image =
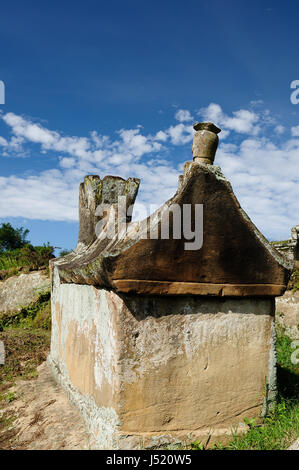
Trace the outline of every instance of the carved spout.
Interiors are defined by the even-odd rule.
[[[193,156],[193,160],[200,163],[213,164],[219,140],[217,134],[222,130],[210,122],[196,122],[193,126],[196,132],[193,138],[193,144],[192,148]]]

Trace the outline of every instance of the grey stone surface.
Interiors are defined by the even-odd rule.
[[[299,262],[299,224],[291,229],[291,237],[290,239],[285,241],[286,242],[274,242],[273,245],[285,258],[293,262],[295,262],[295,264]]]
[[[295,292],[288,290],[283,296],[276,298],[276,323],[282,327],[290,338],[295,340],[299,338],[299,291]]]
[[[0,281],[0,317],[3,313],[7,314],[14,313],[20,310],[22,306],[27,306],[37,300],[39,293],[42,292],[50,291],[51,287],[50,280],[45,271],[35,271],[28,274],[21,274],[18,276],[13,276],[4,281]]]
[[[299,450],[299,437],[292,445],[288,450]]]
[[[96,449],[130,449],[151,448],[178,443],[182,444],[211,437],[214,441],[230,436],[231,427],[240,429],[244,417],[256,417],[269,410],[275,398],[276,387],[273,320],[274,299],[242,298],[203,298],[199,296],[170,297],[122,295],[92,286],[60,283],[57,267],[54,266],[52,300],[52,327],[51,350],[48,361],[58,382],[65,388],[72,402],[76,404],[94,438]],[[265,376],[269,395],[265,396]]]

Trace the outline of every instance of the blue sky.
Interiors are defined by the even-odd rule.
[[[35,245],[47,242],[62,248],[74,248],[77,238],[77,210],[78,186],[85,174],[114,174],[125,177],[136,176],[141,178],[139,202],[161,204],[174,193],[183,163],[191,159],[192,123],[197,120],[212,120],[223,129],[216,161],[229,179],[241,204],[258,228],[270,239],[289,238],[291,226],[298,224],[299,172],[299,106],[290,102],[290,83],[299,78],[298,47],[298,1],[204,1],[90,1],[17,1],[1,2],[0,45],[0,79],[6,84],[5,104],[0,106],[0,222],[9,221],[14,225],[29,227],[31,240]]]

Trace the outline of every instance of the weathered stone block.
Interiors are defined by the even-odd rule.
[[[295,340],[299,339],[299,291],[294,292],[290,291],[286,291],[284,295],[276,299],[276,321],[285,331],[288,336]]]
[[[259,416],[275,398],[275,359],[273,333],[274,300],[248,298],[170,297],[126,295],[91,286],[60,284],[57,276],[54,272],[53,309],[53,327],[50,361],[58,379],[68,391],[72,400],[78,405],[84,417],[95,436],[98,448],[142,448],[207,438],[208,434],[219,436],[229,434],[231,427],[240,425],[244,417]]]
[[[132,222],[124,216],[124,228],[108,239],[108,221],[97,235],[92,233],[95,227],[97,200],[107,200],[111,205],[110,215],[114,210],[117,195],[129,194],[128,202],[134,202],[139,184],[138,180],[108,177],[106,182],[94,176],[86,178],[80,194],[80,219],[79,242],[73,253],[52,262],[52,339],[49,360],[57,378],[80,409],[94,436],[97,448],[126,449],[149,448],[184,443],[228,435],[233,427],[241,426],[243,418],[259,417],[274,406],[276,393],[275,331],[274,327],[275,297],[285,292],[292,266],[261,234],[240,206],[229,183],[219,168],[209,164],[213,159],[218,129],[210,123],[197,123],[195,129],[194,162],[186,162],[177,193],[151,216],[139,222]],[[202,229],[202,242],[195,249],[186,250],[186,237],[175,235],[176,223],[184,221],[185,206],[190,207],[190,220],[195,221],[196,208],[203,207],[203,225],[196,230]],[[164,220],[169,221],[170,237],[162,237]],[[169,208],[178,207],[180,216],[169,218]],[[206,139],[206,132],[214,135]]]
[[[40,293],[48,292],[51,288],[50,279],[44,271],[36,271],[28,274],[21,274],[17,276],[13,276],[4,281],[0,281],[0,314],[7,314],[5,315],[13,314],[21,310],[22,307],[26,307],[37,300]]]

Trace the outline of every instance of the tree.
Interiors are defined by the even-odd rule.
[[[62,249],[59,254],[59,257],[63,257],[67,255],[73,251],[74,250],[68,249]]]
[[[13,250],[24,247],[29,242],[26,238],[29,232],[29,230],[22,227],[15,228],[9,223],[2,223],[0,227],[0,252],[7,250]]]

